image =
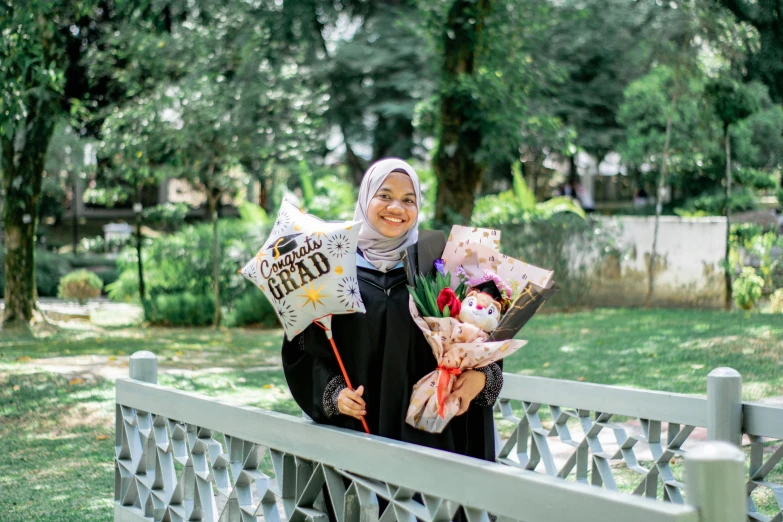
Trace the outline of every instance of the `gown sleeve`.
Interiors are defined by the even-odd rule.
[[[306,414],[316,422],[334,424],[330,421],[334,416],[335,412],[328,404],[339,384],[341,376],[327,339],[323,332],[315,326],[311,325],[292,340],[285,339],[282,348],[282,359],[285,376],[291,392],[295,401]]]

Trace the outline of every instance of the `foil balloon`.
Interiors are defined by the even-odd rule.
[[[240,273],[260,288],[274,307],[289,340],[294,338],[311,323],[337,314],[365,312],[356,275],[356,251],[360,222],[325,222],[314,216],[305,213],[288,201],[283,201],[270,235],[255,257],[245,264]]]

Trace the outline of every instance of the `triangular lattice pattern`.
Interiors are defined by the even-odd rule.
[[[115,456],[115,501],[122,506],[138,510],[149,520],[179,522],[196,520],[220,522],[277,522],[328,521],[332,518],[338,522],[379,521],[416,521],[431,522],[453,520],[459,510],[468,522],[491,520],[487,512],[352,473],[201,427],[183,423],[117,404]]]
[[[686,454],[681,448],[695,428],[667,422],[666,438],[662,438],[662,422],[639,418],[643,433],[630,435],[624,426],[612,422],[612,413],[568,409],[555,405],[545,405],[521,401],[523,417],[516,416],[510,400],[503,399],[497,405],[504,419],[515,425],[512,434],[500,451],[498,458],[499,463],[541,472],[564,479],[572,475],[574,480],[619,491],[617,475],[623,467],[636,477],[633,493],[651,498],[658,498],[660,485],[662,500],[678,503],[684,503],[682,492],[684,484],[676,478],[671,466],[672,458]],[[549,443],[555,437],[565,446],[573,449],[566,460],[557,463]],[[652,456],[652,465],[642,466],[637,457],[636,445],[641,442],[647,445]],[[614,451],[606,451],[599,435],[606,430],[610,431],[617,447]],[[551,414],[551,420],[543,421],[544,410]],[[626,471],[623,480],[628,480]],[[622,462],[626,466],[616,466]]]

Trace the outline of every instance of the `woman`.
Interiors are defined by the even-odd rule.
[[[502,385],[502,371],[496,363],[477,371],[467,371],[457,378],[454,394],[460,401],[460,412],[441,434],[433,434],[418,430],[404,423],[413,385],[437,366],[430,347],[410,316],[406,275],[401,262],[402,253],[418,241],[418,222],[421,198],[418,176],[410,165],[400,159],[385,159],[373,164],[362,179],[354,220],[363,222],[359,236],[357,259],[357,276],[366,314],[335,315],[332,322],[333,336],[355,390],[347,388],[323,331],[312,325],[291,341],[284,341],[282,352],[285,375],[294,398],[304,412],[317,422],[358,430],[362,429],[359,419],[365,418],[372,434],[489,460],[495,457],[491,407]],[[419,267],[419,272],[428,272],[433,267]]]

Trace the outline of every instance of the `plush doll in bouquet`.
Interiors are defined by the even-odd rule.
[[[461,303],[460,311],[457,318],[464,323],[472,324],[478,327],[486,333],[490,333],[494,331],[499,322],[503,312],[508,307],[503,304],[507,302],[501,295],[496,283],[492,280],[478,284],[470,289],[467,295]]]

